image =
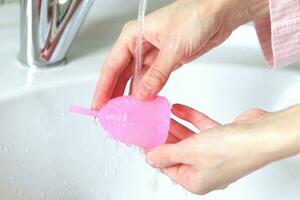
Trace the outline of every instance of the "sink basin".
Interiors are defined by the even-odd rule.
[[[185,194],[179,186],[173,184],[168,178],[146,165],[143,154],[137,149],[112,141],[98,124],[94,124],[94,119],[73,114],[68,112],[69,105],[74,104],[89,106],[96,81],[95,77],[91,76],[82,80],[76,79],[63,82],[35,85],[29,86],[12,95],[3,96],[0,101],[0,164],[0,189],[1,199],[114,199],[197,199],[193,194]],[[173,103],[178,102],[190,105],[208,114],[222,123],[228,122],[240,112],[253,107],[260,107],[269,110],[276,110],[300,101],[299,91],[300,87],[299,73],[288,71],[274,71],[253,66],[229,64],[219,64],[194,62],[176,72],[162,93]],[[297,200],[300,194],[298,186],[300,179],[300,156],[275,163],[239,181],[223,191],[214,192],[201,199],[282,199],[283,194],[289,200]]]
[[[112,0],[105,3],[97,1],[70,51],[68,65],[60,68],[32,71],[20,66],[16,61],[18,49],[18,23],[17,18],[6,18],[12,14],[17,13],[17,6],[7,5],[0,8],[0,41],[1,45],[0,92],[0,200],[38,200],[42,199],[59,200],[156,200],[168,199],[177,200],[209,199],[220,200],[268,200],[299,200],[300,166],[300,155],[274,163],[234,183],[225,190],[213,192],[202,197],[187,193],[168,178],[145,163],[143,154],[137,148],[129,147],[111,140],[100,126],[94,123],[94,119],[67,112],[71,103],[89,108],[96,81],[99,67],[104,60],[113,41],[118,34],[124,22],[136,16],[137,1],[124,1]],[[241,112],[251,108],[258,107],[271,111],[275,111],[300,102],[300,63],[283,70],[270,70],[265,65],[253,27],[248,25],[240,28],[222,45],[199,59],[175,72],[161,94],[165,96],[173,103],[182,103],[193,107],[207,114],[221,123],[228,123]],[[158,0],[158,8],[171,0]]]

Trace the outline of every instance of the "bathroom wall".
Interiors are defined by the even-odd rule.
[[[2,4],[9,3],[15,3],[19,1],[17,0],[0,0],[0,7]]]

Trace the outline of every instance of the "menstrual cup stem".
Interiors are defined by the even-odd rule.
[[[89,109],[83,108],[76,106],[70,106],[69,111],[72,112],[77,113],[83,115],[91,116],[96,117],[98,117],[98,111]]]

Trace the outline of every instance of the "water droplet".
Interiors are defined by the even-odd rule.
[[[94,122],[93,120],[94,125],[98,125],[97,117],[94,117]]]
[[[154,177],[151,182],[150,184],[151,186],[152,191],[155,191],[157,189],[158,185],[157,176],[154,176]]]
[[[293,166],[291,166],[288,168],[290,172],[292,172],[296,170],[297,169]]]
[[[24,133],[27,134],[29,133],[29,128],[27,126],[24,130]]]
[[[13,188],[12,191],[14,194],[17,193],[17,189],[15,188]]]
[[[51,174],[54,176],[58,176],[58,171],[55,171]]]
[[[178,185],[178,183],[172,180],[173,185]]]
[[[53,94],[57,94],[57,89],[54,89],[52,90]]]
[[[4,152],[9,152],[9,148],[6,146],[4,146],[3,149]]]
[[[17,178],[13,176],[14,177],[10,177],[10,181],[11,180],[15,182],[17,179]]]
[[[23,196],[24,195],[24,191],[25,190],[21,189],[19,190],[19,194]]]
[[[108,178],[108,173],[106,169],[104,174],[105,178]]]
[[[27,149],[25,150],[26,154],[30,154],[31,153],[31,149]]]
[[[48,125],[45,125],[44,127],[44,131],[47,132],[49,131],[49,129]]]
[[[29,117],[26,117],[25,120],[27,123],[31,120],[30,119]]]
[[[183,198],[181,199],[186,200],[188,199],[188,194],[187,190],[185,190],[182,186],[182,190]]]
[[[90,164],[87,160],[85,163],[86,168],[87,167],[91,166],[90,165]]]
[[[109,145],[109,144],[111,140],[112,139],[108,136],[105,136],[104,141],[106,146]]]
[[[65,187],[67,185],[69,185],[69,181],[66,179],[65,178],[64,183]]]
[[[133,150],[136,154],[139,154],[140,152],[140,148],[136,146],[132,146]]]
[[[40,195],[41,199],[45,199],[46,197],[45,193],[43,191]]]

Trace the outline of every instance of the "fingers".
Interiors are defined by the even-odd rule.
[[[118,79],[112,95],[111,98],[115,98],[123,95],[127,84],[131,77],[132,77],[133,73],[133,69],[132,64],[133,66],[133,60],[131,60],[129,64],[121,74]]]
[[[186,138],[195,135],[194,132],[172,119],[171,122],[168,139],[167,140],[167,144],[159,146],[151,151],[146,157],[147,162],[151,165],[158,168],[164,168],[179,164],[182,162],[182,157],[186,161],[188,161],[187,156],[184,152],[185,152],[184,148],[180,147],[185,147],[188,142],[184,142]],[[193,109],[183,105],[177,104],[173,106],[172,111],[175,115],[181,118],[194,124],[198,128],[203,131],[212,128],[220,126],[220,124],[211,119],[205,115]]]
[[[114,90],[118,81],[119,77],[124,70],[129,64],[131,60],[132,56],[132,55],[128,48],[127,44],[123,39],[119,38],[112,50],[111,54],[110,54],[105,62],[100,75],[96,88],[93,99],[92,105],[92,109],[98,110],[111,99]]]
[[[152,98],[162,89],[169,77],[171,72],[172,72],[172,68],[170,68],[151,66],[153,67],[150,67],[141,80],[141,84],[139,88],[138,87],[137,97],[140,99],[150,99]]]
[[[100,76],[95,90],[92,105],[92,109],[99,110],[104,105],[112,98],[123,95],[127,83],[133,74],[133,65],[136,39],[137,29],[136,22],[130,22],[125,25],[121,34],[104,64],[102,68]],[[145,59],[144,61],[146,66],[147,63],[152,65],[159,51],[151,44],[146,41],[143,41],[143,55]]]
[[[181,163],[183,153],[181,152],[180,143],[176,143],[178,144],[167,144],[161,145],[155,148],[146,155],[146,160],[148,164],[154,167],[159,168],[165,168]]]
[[[123,28],[122,32],[114,46],[110,54],[106,60],[102,68],[100,76],[97,84],[93,99],[92,105],[92,109],[98,110],[105,104],[114,96],[120,95],[124,90],[127,82],[132,75],[132,71],[131,73],[134,56],[133,57],[135,47],[137,30],[137,25],[135,21],[127,23]],[[143,51],[147,51],[151,46],[146,42],[143,46],[144,47]],[[118,85],[117,91],[115,90]]]
[[[170,127],[169,131],[170,132],[168,133],[172,135],[180,141],[189,137],[195,134],[193,131],[184,126],[173,119],[171,119]]]
[[[138,88],[137,97],[141,99],[149,99],[155,97],[157,94],[163,87],[166,83],[172,71],[180,66],[180,62],[183,54],[179,51],[180,47],[180,42],[172,39],[167,39],[162,46],[158,54],[154,63],[142,77],[140,87]],[[177,43],[173,46],[172,43]]]
[[[213,128],[219,127],[220,125],[219,123],[209,118],[209,117],[202,113],[197,111],[192,108],[180,104],[176,104],[172,106],[172,113],[178,117],[182,119],[191,123],[201,131],[204,131]]]
[[[162,172],[172,179],[175,182],[179,184],[183,187],[189,190],[189,177],[193,175],[194,171],[194,170],[191,166],[182,164],[178,164],[167,168],[161,169],[161,173]]]
[[[173,119],[171,119],[170,127],[169,132],[168,139],[167,137],[166,144],[173,144],[178,143],[178,142],[187,138],[195,134],[193,131],[182,125]]]
[[[133,78],[135,80],[131,82],[130,93],[132,95],[137,96],[137,89],[139,88],[134,88],[140,84],[135,84],[134,85],[134,81],[137,81],[140,83],[141,79],[145,73],[149,68],[149,66],[152,66],[156,58],[158,53],[158,49],[156,47],[152,46],[150,47],[152,48],[147,47],[149,48],[144,49],[143,54],[143,58],[142,56],[143,62],[143,66],[141,70],[140,71],[141,74],[138,75]],[[148,44],[149,46],[149,43],[145,43]]]
[[[167,136],[166,144],[174,144],[180,141],[178,138],[173,135],[169,133],[168,138]]]

